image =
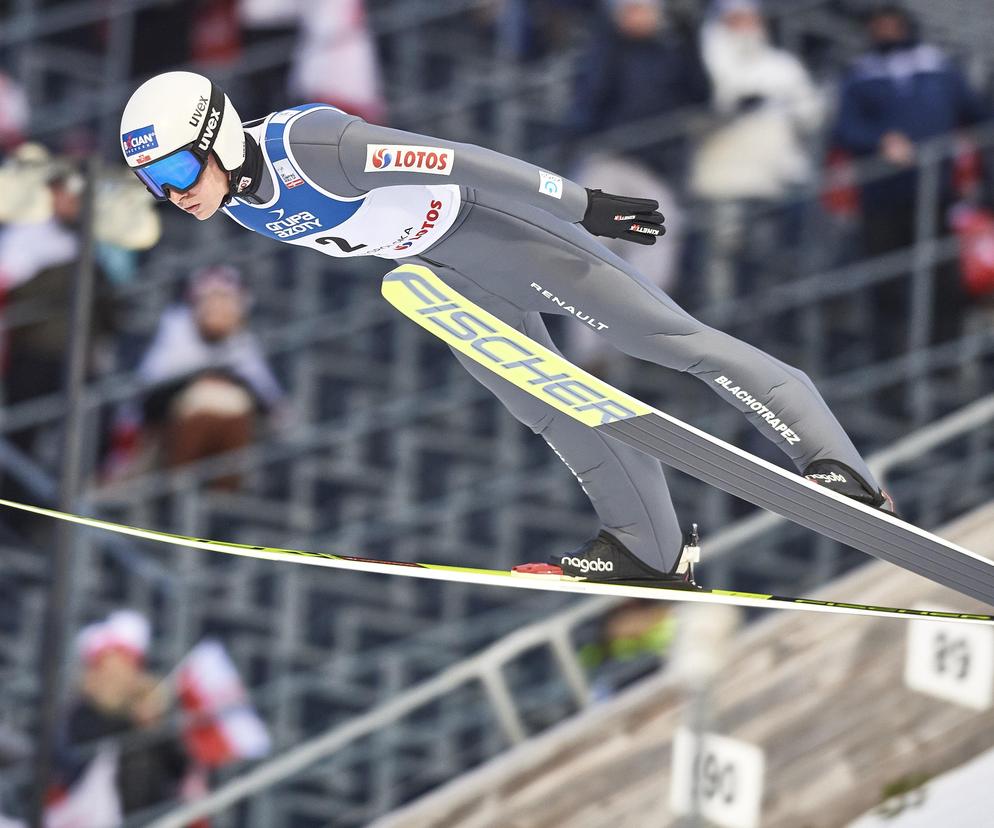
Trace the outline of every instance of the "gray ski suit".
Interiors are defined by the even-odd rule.
[[[554,348],[540,313],[572,315],[626,354],[696,376],[726,402],[737,408],[802,469],[817,459],[842,461],[875,487],[874,477],[808,377],[802,372],[741,341],[700,323],[579,225],[589,201],[584,187],[532,165],[480,147],[375,126],[328,106],[278,112],[247,131],[264,149],[262,173],[226,210],[230,216],[251,229],[334,256],[373,255],[422,263],[479,305],[549,348]],[[681,550],[682,534],[659,462],[564,416],[457,353],[464,367],[493,393],[515,417],[545,439],[579,479],[603,525],[645,563],[669,571]],[[324,200],[337,205],[334,223],[312,206]],[[261,226],[254,210],[278,219]]]

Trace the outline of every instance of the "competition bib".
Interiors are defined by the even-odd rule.
[[[455,185],[409,185],[378,188],[362,196],[351,198],[336,195],[321,188],[302,171],[293,156],[289,136],[293,123],[308,112],[332,107],[316,105],[306,105],[270,115],[263,124],[260,144],[265,164],[272,174],[275,185],[274,197],[267,204],[255,205],[235,198],[223,211],[248,229],[282,242],[313,248],[324,254],[338,257],[365,256],[399,259],[424,253],[449,229],[457,216],[461,200],[459,187]]]

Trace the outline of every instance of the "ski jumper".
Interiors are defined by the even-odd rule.
[[[873,487],[876,480],[806,374],[762,351],[699,322],[580,226],[589,199],[584,187],[531,164],[483,148],[377,126],[326,105],[308,105],[276,113],[246,131],[262,148],[265,169],[250,196],[232,199],[224,212],[250,230],[337,257],[373,255],[387,259],[411,259],[432,268],[443,280],[487,310],[550,349],[555,349],[540,313],[571,315],[627,354],[695,376],[741,412],[803,470],[814,460],[831,459],[847,464]],[[659,462],[552,409],[484,368],[457,354],[463,366],[517,418],[548,442],[579,480],[605,528],[652,568],[669,571],[681,551],[682,534]]]

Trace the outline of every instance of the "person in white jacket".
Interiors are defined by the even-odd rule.
[[[124,405],[119,413],[104,474],[110,479],[120,479],[141,470],[141,464],[153,461],[172,468],[245,447],[268,418],[272,422],[289,417],[285,393],[271,370],[257,336],[246,326],[248,296],[237,269],[224,265],[201,268],[192,275],[186,301],[172,305],[162,313],[156,332],[135,372],[144,387],[143,403]],[[235,473],[211,481],[216,487],[236,489],[241,481]]]
[[[716,124],[699,145],[691,168],[690,189],[694,195],[711,203],[714,227],[723,229],[721,236],[712,241],[710,299],[721,299],[735,292],[724,264],[743,255],[748,214],[761,213],[786,200],[812,178],[809,141],[825,120],[825,101],[798,57],[771,44],[760,6],[756,0],[716,0],[701,33],[703,59],[712,83]]]

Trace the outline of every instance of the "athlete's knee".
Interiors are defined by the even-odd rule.
[[[556,412],[550,411],[542,413],[532,411],[526,413],[532,416],[523,416],[518,418],[521,422],[532,430],[537,435],[544,437],[553,424],[556,418]]]
[[[800,383],[813,388],[814,384],[810,377],[805,371],[783,361],[775,359],[774,361],[787,373],[796,381]]]

